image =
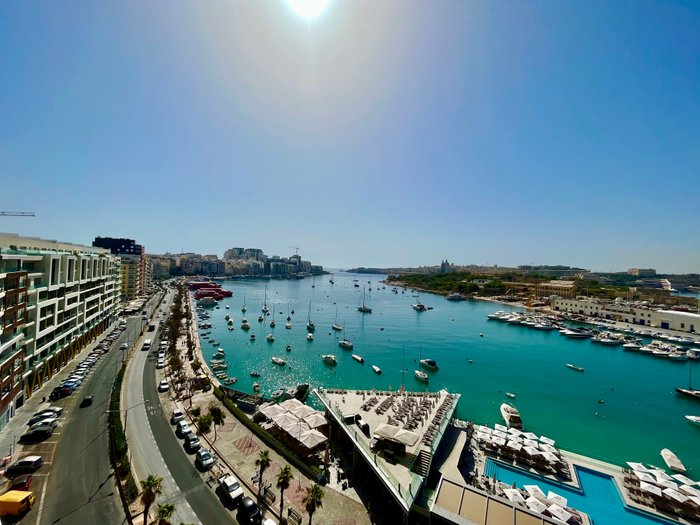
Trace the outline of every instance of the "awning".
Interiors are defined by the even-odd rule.
[[[504,492],[507,498],[513,503],[524,503],[525,499],[520,492],[516,489],[511,488],[509,489],[505,489]]]
[[[569,522],[568,521],[573,515],[557,504],[553,504],[547,508],[547,511],[554,517],[560,520],[565,523]]]
[[[566,498],[552,491],[548,491],[547,498],[549,502],[560,506],[564,508],[566,507],[568,502]]]

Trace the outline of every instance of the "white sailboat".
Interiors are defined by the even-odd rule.
[[[339,341],[339,345],[341,348],[350,350],[353,349],[353,343],[346,337],[343,338],[343,339]]]
[[[315,330],[315,326],[310,317],[311,307],[311,299],[309,302],[308,318],[306,327],[309,333],[313,333]]]
[[[358,311],[362,312],[363,313],[372,313],[372,309],[365,304],[365,289],[363,286],[363,291],[361,299],[362,305],[357,307]]]
[[[266,300],[267,284],[266,284],[264,292],[264,300],[262,310],[263,313],[266,314],[269,312],[269,308],[267,307]]]
[[[336,312],[335,321],[331,328],[335,331],[343,331],[343,326],[339,325],[337,321],[338,308],[336,308]]]
[[[241,310],[244,314],[247,310],[245,302],[245,293],[243,296],[243,305],[241,309]]]

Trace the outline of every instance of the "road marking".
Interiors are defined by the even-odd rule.
[[[50,473],[46,473],[46,479],[44,482],[43,489],[42,487],[41,501],[38,509],[36,525],[41,525],[41,518],[45,501],[45,498],[46,490],[48,483],[48,477]]]

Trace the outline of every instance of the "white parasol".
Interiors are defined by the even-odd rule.
[[[555,504],[565,508],[567,507],[568,500],[562,496],[552,491],[548,491],[547,497],[547,501],[553,504]]]
[[[645,472],[638,471],[634,471],[634,473],[639,480],[644,482],[651,483],[655,483],[657,479],[652,476],[652,475]]]
[[[505,489],[504,492],[507,498],[513,503],[524,503],[525,500],[519,490],[511,488],[509,489]]]
[[[526,491],[530,496],[539,498],[546,499],[546,495],[544,493],[538,485],[524,485],[524,488]]]
[[[533,511],[538,513],[542,513],[547,510],[547,506],[535,497],[531,496],[525,500],[526,505]]]
[[[685,503],[688,499],[688,498],[676,490],[671,488],[666,488],[661,492],[666,496],[680,503]]]
[[[569,522],[568,521],[573,515],[567,511],[561,505],[553,504],[547,508],[547,511],[554,517],[560,520],[565,523]]]
[[[657,496],[662,496],[662,492],[661,488],[660,488],[655,485],[649,483],[643,482],[640,483],[640,488],[646,492]]]

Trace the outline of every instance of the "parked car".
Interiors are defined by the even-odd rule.
[[[158,359],[157,361],[156,368],[159,369],[165,368],[165,361],[162,359]]]
[[[242,498],[239,504],[239,517],[243,523],[258,525],[262,523],[262,515],[258,506],[252,499],[246,496]]]
[[[55,401],[66,397],[71,394],[72,390],[66,387],[56,387],[49,396],[50,401]]]
[[[12,479],[21,475],[32,473],[38,470],[43,465],[43,457],[36,455],[34,456],[28,456],[18,460],[5,470],[5,476]]]
[[[167,392],[169,389],[169,385],[167,381],[168,380],[161,380],[159,383],[158,387],[158,391],[161,392]]]
[[[193,435],[188,435],[185,439],[185,444],[184,442],[185,448],[189,451],[198,451],[201,447],[201,443],[199,439],[196,435],[192,434]]]
[[[191,431],[189,425],[186,421],[182,420],[181,420],[177,423],[176,432],[180,434],[180,436],[184,436],[186,433]]]
[[[28,426],[31,426],[41,421],[56,420],[58,416],[41,412],[29,419],[27,423]]]
[[[42,424],[33,426],[24,434],[20,438],[20,442],[25,443],[35,443],[40,442],[46,439],[52,435],[54,428],[51,424]]]
[[[84,408],[92,405],[94,396],[91,395],[84,398],[83,399],[80,404],[80,408]]]
[[[59,406],[49,406],[44,408],[35,414],[36,415],[42,414],[45,413],[52,413],[59,417],[63,414],[64,408]]]
[[[237,479],[232,474],[225,474],[219,478],[219,485],[225,496],[230,502],[235,504],[239,499],[243,497],[244,493]]]
[[[129,344],[125,342],[120,345],[120,349],[123,350],[129,349],[128,348]]]
[[[9,485],[9,490],[13,490],[28,491],[30,487],[33,478],[32,474],[25,474],[16,477],[12,479]]]
[[[202,448],[200,448],[197,452],[195,461],[203,470],[207,470],[211,468],[215,462],[214,458],[209,450]]]
[[[184,413],[180,410],[174,410],[171,417],[171,423],[176,424],[179,422],[184,420]]]
[[[47,417],[47,418],[40,420],[32,425],[30,426],[30,430],[33,430],[41,426],[47,425],[54,429],[58,426],[58,420],[54,417]]]

